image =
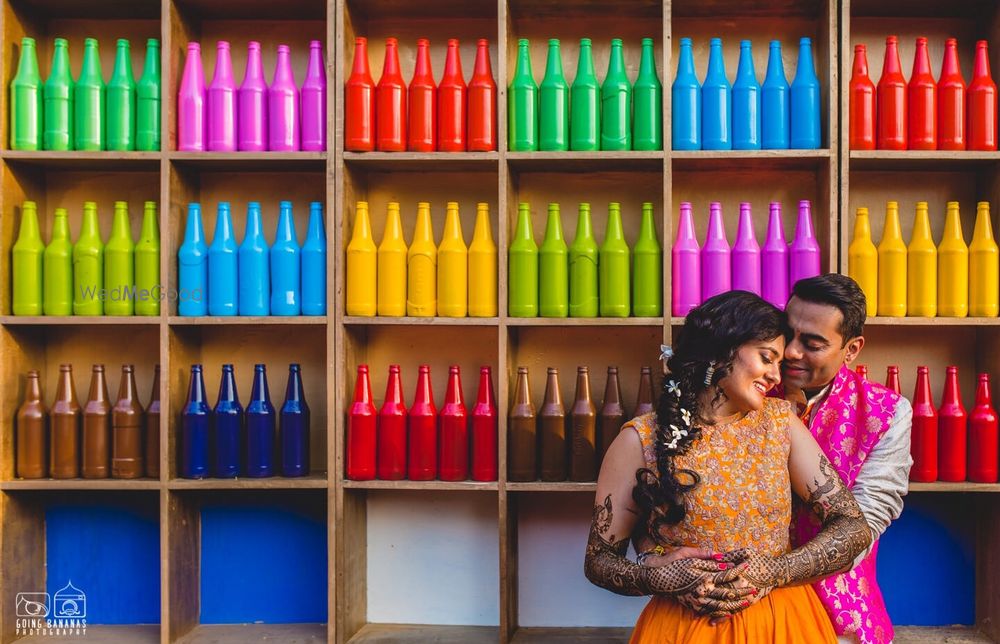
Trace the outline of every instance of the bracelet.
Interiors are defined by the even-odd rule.
[[[661,556],[666,553],[666,549],[662,545],[658,545],[650,550],[638,554],[636,559],[636,563],[641,566],[645,565],[645,562],[648,557],[656,555]]]

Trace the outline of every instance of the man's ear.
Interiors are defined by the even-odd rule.
[[[865,343],[865,338],[862,336],[858,336],[848,341],[846,347],[845,364],[850,365],[859,355]]]

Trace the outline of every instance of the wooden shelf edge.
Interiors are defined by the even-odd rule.
[[[117,479],[19,479],[0,482],[0,489],[13,491],[24,490],[42,491],[49,490],[58,491],[75,490],[113,490],[118,491],[157,490],[161,489],[161,481],[152,479],[137,479],[133,480]]]
[[[175,316],[168,316],[167,321],[170,326],[269,326],[273,325],[280,326],[284,325],[299,326],[325,326],[328,322],[328,316],[309,316],[302,315],[298,316],[199,316],[195,317]]]
[[[61,635],[56,637],[49,635],[36,635],[23,637],[15,640],[21,644],[45,644],[54,640],[69,644],[92,642],[99,642],[103,644],[158,644],[160,640],[160,624],[91,625],[87,624],[86,632],[76,636]]]
[[[909,483],[909,492],[913,493],[934,492],[968,492],[991,493],[1000,493],[1000,483],[949,482],[932,482],[928,483],[916,482]]]
[[[536,317],[532,318],[506,317],[502,320],[507,326],[568,327],[603,326],[652,326],[659,327],[664,325],[664,317],[593,318],[552,318]]]
[[[1000,326],[1000,318],[994,317],[967,317],[963,318],[951,317],[897,317],[878,316],[867,318],[865,325],[882,326],[952,326],[956,327],[963,326]]]
[[[191,631],[176,639],[177,644],[240,644],[256,642],[327,642],[327,623],[308,623],[262,624],[203,624],[195,626]]]
[[[244,478],[222,479],[217,478],[189,479],[177,478],[171,479],[166,483],[169,490],[208,490],[251,489],[255,490],[268,489],[324,489],[328,487],[329,483],[325,473],[322,474],[313,474],[303,477],[292,477]]]
[[[692,150],[688,151],[676,150],[670,150],[670,157],[675,160],[754,159],[824,159],[831,158],[834,153],[830,148],[822,148],[818,149],[772,149],[750,150]]]
[[[592,492],[596,491],[596,482],[574,482],[568,481],[558,482],[554,482],[532,481],[534,482],[506,482],[505,487],[506,491],[511,492]]]
[[[955,160],[968,161],[1000,161],[1000,152],[994,151],[975,151],[917,150],[896,151],[892,150],[851,150],[848,157],[852,160],[872,160],[881,161],[912,160],[945,161]]]
[[[157,325],[163,320],[163,316],[21,316],[8,315],[0,317],[0,324],[7,326],[83,326],[144,325],[153,326]]]
[[[520,627],[515,632],[510,644],[604,644],[628,642],[632,629],[628,627]]]
[[[347,640],[348,644],[374,644],[386,642],[393,642],[401,644],[420,644],[431,642],[438,644],[495,644],[499,637],[499,626],[391,624],[368,623]]]
[[[483,492],[499,490],[497,481],[486,482],[466,481],[441,481],[437,480],[427,481],[395,480],[376,480],[362,481],[345,479],[341,481],[342,488],[351,489],[389,490],[412,491],[476,491]]]
[[[894,644],[938,644],[946,642],[950,644],[992,644],[993,640],[970,626],[894,626],[895,633]]]
[[[466,317],[462,318],[444,317],[389,317],[343,316],[342,323],[347,326],[461,326],[494,327],[499,325],[499,317]]]

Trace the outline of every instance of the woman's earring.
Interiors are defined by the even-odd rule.
[[[715,367],[714,364],[710,364],[707,369],[704,381],[704,385],[708,386],[711,385],[713,376],[715,371]]]

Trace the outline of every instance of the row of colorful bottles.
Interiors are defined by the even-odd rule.
[[[61,38],[54,38],[51,72],[44,84],[40,78],[35,39],[25,36],[21,42],[21,50],[17,71],[10,85],[10,147],[15,150],[156,151],[160,149],[161,82],[160,73],[160,48],[158,39],[147,39],[145,66],[138,82],[134,81],[129,40],[118,38],[114,68],[110,79],[106,85],[102,73],[97,39],[86,37],[80,76],[74,81],[71,76],[68,40]]]
[[[631,252],[624,236],[619,202],[611,202],[603,242],[599,248],[594,237],[589,203],[580,203],[574,242],[567,246],[563,236],[559,203],[549,203],[545,237],[540,247],[534,242],[530,204],[521,202],[519,206],[517,224],[508,253],[508,314],[513,317],[627,317],[631,314],[642,317],[662,316],[662,249],[656,235],[652,202],[643,203],[639,235]]]
[[[478,202],[475,227],[471,244],[466,247],[457,202],[447,202],[443,234],[440,245],[435,244],[429,202],[418,202],[413,237],[408,248],[403,237],[399,202],[389,202],[382,241],[376,249],[372,233],[368,202],[359,201],[356,205],[353,235],[347,247],[346,314],[360,316],[471,317],[493,317],[497,315],[497,249],[491,235],[488,204]]]
[[[462,70],[458,39],[448,39],[444,70],[440,83],[435,84],[431,63],[429,39],[418,39],[414,72],[408,87],[404,82],[400,67],[397,38],[387,38],[382,75],[376,86],[370,73],[366,38],[355,38],[354,63],[345,88],[345,151],[391,151],[434,152],[492,151],[497,148],[496,85],[491,68],[488,39],[479,39],[472,77],[467,86]]]
[[[868,207],[857,208],[853,236],[848,252],[848,273],[865,291],[868,315],[899,317],[907,316],[930,317],[996,317],[1000,311],[1000,250],[994,238],[988,202],[979,202],[971,245],[965,245],[958,202],[947,202],[943,235],[940,244],[936,246],[932,237],[927,202],[918,202],[909,246],[902,239],[898,203],[890,200],[886,205],[885,221],[881,240],[876,248],[872,239]]]
[[[514,151],[662,150],[662,86],[656,70],[653,38],[643,38],[638,75],[634,84],[630,82],[625,66],[622,39],[612,39],[607,73],[602,84],[597,82],[590,38],[581,38],[576,76],[571,87],[563,75],[559,39],[549,39],[546,68],[541,84],[536,84],[532,72],[529,40],[520,38],[515,70],[508,93],[509,150]]]
[[[61,364],[55,399],[49,408],[43,404],[39,370],[28,371],[24,400],[16,412],[15,471],[17,477],[28,479],[46,478],[65,479],[81,477],[91,479],[109,478],[132,479],[144,476],[155,478],[159,476],[159,388],[160,366],[155,366],[150,404],[144,409],[138,400],[134,365],[123,364],[117,400],[109,398],[104,364],[93,365],[88,397],[82,408],[76,397],[71,364]]]
[[[18,237],[13,247],[12,273],[13,277],[12,308],[14,315],[40,315],[65,316],[73,315],[154,316],[160,313],[160,246],[156,202],[145,201],[141,232],[138,242],[133,241],[127,202],[115,201],[111,233],[106,243],[102,240],[96,202],[84,202],[80,232],[75,244],[71,242],[67,210],[63,208],[55,208],[49,245],[42,242],[36,202],[26,200],[22,206],[21,222]]]
[[[604,456],[624,423],[631,418],[653,412],[655,403],[651,367],[641,367],[638,396],[634,412],[631,416],[625,411],[617,367],[608,367],[604,398],[599,410],[591,399],[589,369],[582,365],[577,370],[576,390],[573,403],[568,412],[562,400],[557,368],[548,368],[543,404],[537,411],[531,400],[527,367],[519,367],[514,394],[508,416],[508,476],[511,481],[564,481],[594,481]]]
[[[987,41],[977,40],[972,82],[967,87],[960,67],[957,40],[952,37],[946,40],[941,72],[937,82],[933,77],[926,38],[917,38],[912,72],[908,83],[903,75],[895,35],[886,38],[886,48],[881,77],[876,87],[869,75],[866,46],[862,44],[855,45],[852,75],[849,86],[849,144],[851,149],[866,150],[880,149],[891,150],[997,150],[997,87],[991,77]]]
[[[763,248],[757,243],[750,203],[741,201],[736,241],[731,248],[726,235],[721,203],[712,201],[704,246],[699,246],[695,230],[691,203],[682,201],[677,232],[672,250],[672,315],[683,316],[712,296],[731,290],[745,290],[755,293],[779,308],[784,308],[791,289],[797,281],[821,274],[821,249],[814,232],[810,200],[801,200],[799,206],[794,240],[789,244],[785,241],[780,202],[771,202],[767,229]]]
[[[185,236],[178,253],[179,289],[178,314],[182,316],[289,316],[326,314],[326,244],[322,203],[311,202],[308,228],[304,245],[299,246],[290,200],[279,203],[279,213],[274,242],[269,247],[264,234],[260,202],[248,202],[245,233],[242,243],[237,246],[229,202],[220,202],[217,207],[215,231],[211,245],[205,243],[200,203],[190,203],[188,207]]]
[[[296,477],[309,475],[310,469],[310,411],[305,399],[300,364],[290,363],[284,403],[277,413],[270,399],[265,364],[256,364],[251,395],[245,408],[240,403],[232,364],[223,364],[217,402],[214,408],[209,408],[201,364],[192,365],[187,399],[181,414],[181,430],[178,442],[179,448],[178,475],[184,478],[199,479],[207,477],[232,478],[239,476],[258,478],[275,476]]]
[[[738,67],[734,83],[730,84],[725,69],[722,39],[711,38],[707,71],[704,81],[700,83],[696,74],[691,39],[681,37],[677,73],[672,89],[672,133],[673,149],[680,150],[778,149],[815,149],[821,147],[821,85],[815,71],[811,39],[803,36],[799,43],[799,54],[795,77],[789,86],[784,72],[780,40],[771,40],[767,68],[763,84],[758,83],[753,60],[751,40],[741,40]]]
[[[400,365],[390,365],[385,397],[381,408],[376,412],[367,365],[358,365],[354,397],[348,414],[346,473],[348,479],[359,480],[386,479],[434,480],[457,481],[471,479],[477,481],[497,481],[497,412],[490,366],[481,367],[477,400],[470,413],[464,402],[459,365],[450,366],[444,405],[439,409],[435,406],[429,365],[419,365],[416,391],[411,405],[407,410],[402,391]]]
[[[326,72],[321,42],[313,39],[310,43],[310,56],[305,78],[301,88],[296,84],[289,45],[278,45],[276,64],[271,85],[266,84],[261,61],[261,44],[255,41],[249,41],[246,68],[242,84],[237,88],[233,74],[229,42],[218,41],[214,77],[206,89],[200,43],[188,42],[186,59],[177,99],[177,146],[180,151],[322,151],[326,149]]]

